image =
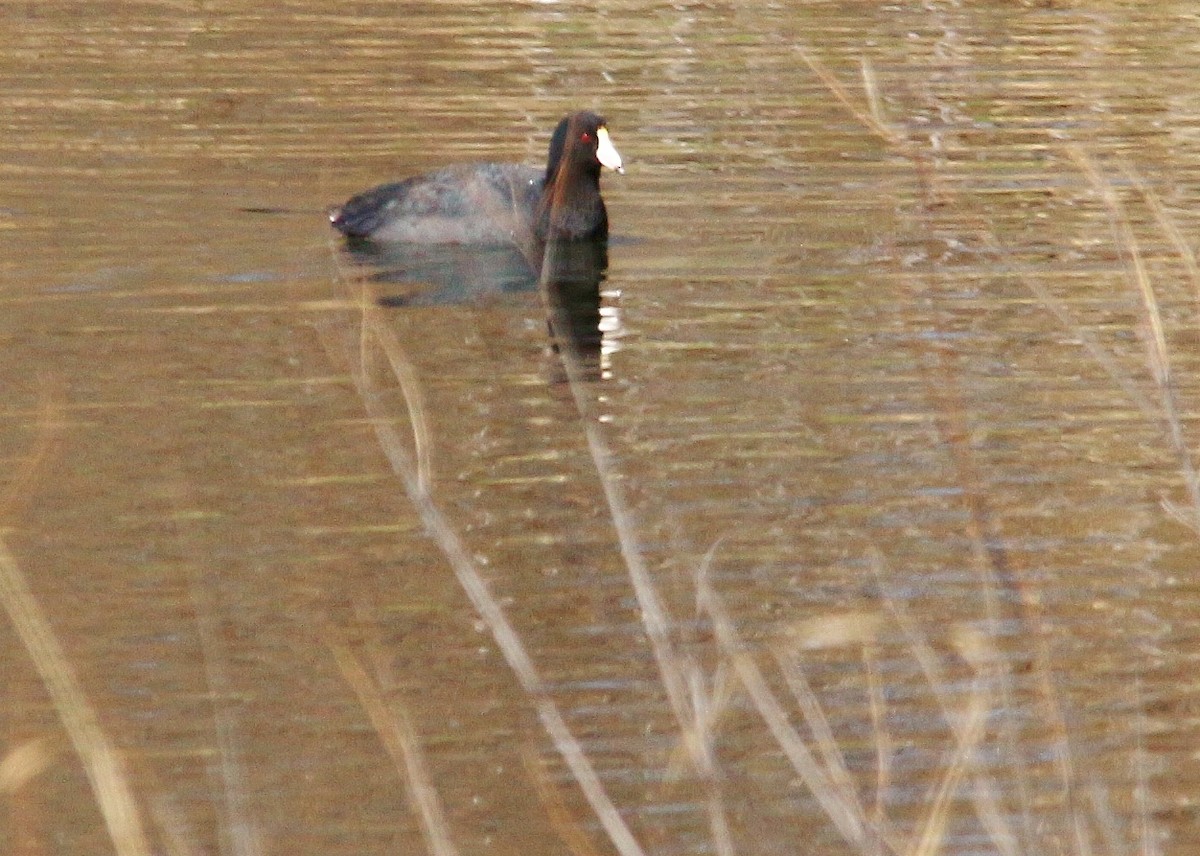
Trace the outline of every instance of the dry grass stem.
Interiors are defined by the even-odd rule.
[[[208,687],[212,701],[213,724],[222,789],[213,795],[213,805],[224,815],[217,831],[222,838],[222,851],[237,856],[259,856],[263,851],[259,831],[254,821],[235,718],[227,703],[232,693],[232,685],[226,669],[228,657],[217,617],[219,608],[210,583],[196,566],[188,566],[188,588]],[[200,555],[188,542],[188,534],[183,527],[184,509],[177,504],[174,510],[175,530],[181,556]],[[184,483],[181,474],[177,483]]]
[[[1160,308],[1129,218],[1115,190],[1090,157],[1079,146],[1069,146],[1068,153],[1087,177],[1105,205],[1116,244],[1126,264],[1129,280],[1141,299],[1144,322],[1150,333],[1142,337],[1146,347],[1148,365],[1159,389],[1164,421],[1178,460],[1193,511],[1195,523],[1192,528],[1200,528],[1200,481],[1185,438],[1176,400],[1169,356]],[[1191,253],[1180,237],[1181,256],[1191,259]],[[1153,198],[1143,187],[1143,195],[1149,200]]]
[[[847,801],[841,791],[823,769],[792,725],[785,710],[751,656],[746,651],[737,633],[733,622],[721,599],[708,581],[705,574],[698,578],[697,598],[705,614],[709,616],[719,651],[731,664],[752,702],[796,772],[846,841],[861,851],[869,845],[868,826],[857,801]]]
[[[907,151],[910,147],[909,142],[888,125],[877,113],[878,101],[874,98],[870,99],[871,111],[862,111],[834,74],[810,53],[799,45],[793,48],[803,61],[821,81],[834,97],[857,121],[890,146]],[[875,90],[874,75],[865,58],[862,62],[864,82],[869,93]]]
[[[947,688],[950,684],[941,666],[940,660],[917,623],[904,604],[887,594],[886,567],[882,554],[876,547],[868,550],[868,561],[880,586],[884,601],[905,637],[908,651],[913,655],[919,665],[944,717],[953,727],[956,720],[950,715],[952,704]]]
[[[1200,527],[1200,481],[1187,443],[1183,435],[1182,421],[1176,410],[1174,389],[1170,386],[1169,357],[1165,341],[1165,334],[1162,334],[1162,347],[1155,360],[1167,368],[1160,370],[1167,379],[1161,389],[1173,443],[1180,461],[1180,466],[1192,505],[1191,528]],[[1122,172],[1142,196],[1183,263],[1188,274],[1195,297],[1200,302],[1200,269],[1195,254],[1176,223],[1154,191],[1142,181],[1139,175],[1128,164],[1122,164]],[[1158,305],[1151,288],[1152,303],[1146,306],[1147,314],[1158,312]],[[1162,321],[1160,317],[1157,322],[1161,332]]]
[[[793,47],[804,62],[822,82],[837,102],[859,123],[883,143],[913,164],[923,199],[928,203],[935,201],[932,170],[927,153],[894,128],[884,117],[875,74],[869,61],[865,57],[859,60],[867,104],[867,110],[861,109],[835,75],[808,51],[798,45]]]
[[[1169,213],[1156,192],[1142,180],[1141,176],[1128,163],[1122,162],[1121,167],[1122,174],[1138,191],[1155,217],[1156,221],[1174,248],[1186,270],[1194,292],[1193,296],[1200,304],[1200,266],[1195,253],[1176,222],[1174,217]]]
[[[850,806],[855,814],[865,817],[865,812],[861,803],[853,780],[846,766],[845,759],[822,707],[815,693],[811,688],[798,660],[793,654],[776,651],[776,661],[810,731],[831,784],[837,791],[843,804]]]
[[[160,832],[159,841],[165,856],[209,856],[209,850],[196,842],[201,839],[189,825],[184,814],[172,800],[162,790],[151,795],[148,799],[148,810]],[[221,850],[222,855],[227,851]]]
[[[864,93],[867,103],[869,115],[877,126],[887,129],[887,124],[883,113],[882,100],[880,96],[877,79],[872,65],[868,59],[864,57],[860,61],[860,69],[863,82]],[[812,62],[807,61],[812,69]]]
[[[433,856],[458,856],[440,799],[429,775],[419,737],[398,699],[385,700],[379,686],[370,676],[346,644],[338,640],[332,628],[326,628],[327,644],[343,676],[354,692],[403,780],[429,852]]]
[[[888,726],[887,707],[879,665],[876,644],[866,644],[862,649],[876,759],[875,795],[873,804],[872,819],[876,833],[870,852],[874,856],[879,856],[883,851],[883,837],[891,835],[886,808],[891,785],[892,760],[895,749]]]
[[[694,721],[681,732],[680,738],[668,761],[664,779],[669,782],[677,782],[686,775],[695,771],[694,759],[698,753],[712,753],[724,718],[729,712],[737,693],[737,682],[726,662],[722,661],[717,664],[712,677],[707,682],[699,670],[688,676],[691,693],[691,706],[694,713]],[[689,745],[689,741],[703,741],[704,746],[697,747]]]
[[[123,761],[101,726],[68,659],[7,544],[0,537],[0,603],[43,682],[66,733],[82,764],[118,856],[149,856],[150,845]],[[49,457],[62,433],[62,395],[55,384],[43,382],[39,407],[38,430],[34,448],[0,500],[0,512],[8,516],[23,496],[27,494],[39,468]]]
[[[941,851],[952,801],[964,776],[971,765],[973,756],[985,732],[990,699],[984,681],[977,679],[974,683],[970,701],[956,732],[958,739],[954,750],[944,769],[922,829],[905,856],[930,856]]]
[[[1088,781],[1087,792],[1092,816],[1103,838],[1105,852],[1115,854],[1129,852],[1130,849],[1123,840],[1120,834],[1120,824],[1109,800],[1108,789],[1098,780],[1093,778]],[[1155,850],[1147,850],[1144,842],[1142,848],[1134,852],[1141,856],[1152,856]]]
[[[545,250],[541,290],[554,336],[593,463],[603,490],[624,563],[628,571],[669,702],[680,726],[685,727],[692,718],[688,709],[689,694],[686,677],[688,666],[676,649],[671,634],[672,621],[652,580],[637,538],[631,510],[615,466],[614,457],[600,430],[589,395],[577,349],[569,334],[561,332],[557,309],[548,296],[545,284],[556,265],[556,245],[552,243]],[[705,766],[711,766],[711,759],[704,759]]]
[[[521,754],[522,762],[530,779],[533,783],[541,805],[545,808],[549,820],[563,842],[574,856],[604,856],[593,844],[591,838],[578,820],[571,814],[561,793],[547,775],[534,749],[528,744],[523,744]]]
[[[349,359],[327,328],[319,328],[328,353],[335,364],[345,365],[357,393],[369,417],[379,445],[429,534],[453,570],[460,585],[485,624],[521,686],[533,701],[538,716],[616,849],[624,856],[642,856],[642,849],[606,792],[579,742],[574,737],[548,691],[522,641],[488,586],[456,529],[435,502],[417,464],[407,450],[360,361]],[[399,343],[386,336],[375,340],[379,348],[401,352],[389,355],[389,364],[406,363]],[[363,318],[373,317],[369,310]],[[369,324],[374,331],[378,324]]]
[[[379,306],[362,290],[359,302],[361,316],[360,333],[360,366],[366,366],[372,353],[383,353],[405,400],[406,414],[412,431],[414,454],[418,480],[425,491],[432,490],[431,444],[423,392],[416,369],[399,340],[394,328]]]
[[[681,733],[686,736],[694,725],[705,718],[690,706],[689,674],[700,674],[699,664],[679,651],[671,635],[672,621],[653,581],[637,536],[632,512],[614,462],[614,457],[600,429],[590,398],[578,349],[550,293],[550,286],[556,269],[558,246],[552,242],[545,249],[539,289],[584,434],[591,458],[605,497],[610,517],[641,613],[642,619],[669,703]],[[718,772],[710,741],[692,731],[693,739],[684,739],[683,744],[690,751],[692,764],[710,796],[706,803],[718,856],[731,856],[731,838],[723,801],[719,797]]]
[[[1150,336],[1144,337],[1147,347],[1148,362],[1158,383],[1163,386],[1170,385],[1170,369],[1161,315],[1158,304],[1137,239],[1123,205],[1112,185],[1101,172],[1092,158],[1076,145],[1068,145],[1068,154],[1088,179],[1104,204],[1117,249],[1126,265],[1129,279],[1136,287],[1141,298]]]
[[[926,393],[935,408],[936,427],[950,455],[967,514],[964,533],[980,583],[979,589],[989,626],[995,629],[1001,616],[995,583],[999,583],[1015,602],[1014,618],[1028,628],[1034,663],[1033,671],[1045,722],[1055,736],[1053,758],[1058,771],[1065,809],[1062,815],[1070,828],[1069,836],[1080,841],[1082,816],[1077,806],[1076,777],[1069,736],[1055,686],[1039,595],[1013,567],[1003,546],[1004,540],[994,523],[989,496],[976,468],[974,451],[969,441],[970,431],[954,354],[948,351],[936,351],[938,376],[926,376]],[[998,675],[997,688],[1001,708],[1013,709],[1011,675]],[[1014,745],[1014,761],[1020,758],[1019,748]],[[1076,851],[1083,856],[1086,848]]]
[[[960,654],[976,671],[966,712],[958,717],[949,714],[947,721],[951,722],[956,736],[955,748],[943,772],[921,831],[907,856],[930,856],[941,850],[949,817],[951,803],[969,769],[973,767],[974,756],[986,731],[987,716],[994,703],[988,687],[995,685],[1003,670],[1002,660],[989,639],[972,626],[960,624],[955,627],[952,635]],[[999,840],[1015,844],[1011,837],[1005,836]]]
[[[27,739],[13,748],[0,761],[0,792],[11,794],[19,790],[49,767],[52,760],[52,753],[46,739],[42,738]]]
[[[16,470],[0,498],[0,521],[11,518],[17,509],[32,493],[32,486],[42,465],[48,460],[61,442],[65,425],[63,414],[63,395],[58,382],[46,378],[40,385],[36,434],[33,448]]]
[[[7,545],[0,538],[0,601],[17,635],[42,679],[70,741],[82,763],[118,856],[151,856],[151,849],[123,761],[100,725],[99,719],[88,700],[70,662],[54,634],[49,621],[42,611]]]
[[[855,813],[865,817],[865,812],[835,736],[817,696],[811,687],[796,654],[781,644],[774,647],[776,661],[810,731],[825,768],[833,785],[839,792],[844,803],[853,806]],[[801,649],[837,647],[850,645],[865,646],[874,643],[880,629],[881,616],[865,613],[849,613],[810,620],[790,626],[785,634]]]
[[[907,650],[917,662],[945,720],[952,730],[956,743],[961,746],[970,739],[964,731],[966,720],[953,714],[953,703],[948,690],[950,682],[942,668],[940,659],[924,634],[903,603],[887,595],[884,560],[878,549],[872,548],[868,554],[868,559],[883,594],[884,601],[905,637]],[[994,782],[985,774],[977,772],[973,776],[972,801],[976,816],[992,841],[1004,856],[1017,856],[1020,852],[1019,840],[1005,816]],[[1019,793],[1028,795],[1028,788],[1023,768],[1018,765],[1013,783]],[[1005,685],[1004,675],[998,670],[992,673],[993,680]],[[976,642],[976,647],[985,644],[991,649],[991,642]],[[993,651],[997,666],[1002,662]],[[1022,804],[1028,805],[1028,799],[1023,799]]]
[[[1038,280],[1026,275],[1010,262],[1008,251],[989,230],[982,234],[983,242],[998,263],[1036,297],[1040,304],[1051,312],[1070,335],[1078,341],[1096,363],[1125,394],[1146,419],[1158,421],[1158,410],[1139,388],[1127,372],[1122,369],[1091,331],[1078,322],[1066,303],[1056,297]]]
[[[1134,798],[1137,814],[1140,849],[1140,856],[1159,856],[1161,850],[1151,822],[1153,812],[1149,779],[1149,761],[1144,739],[1147,726],[1141,689],[1141,677],[1134,679],[1132,690],[1134,708],[1138,713],[1134,728],[1136,739],[1134,763],[1135,779]],[[1116,824],[1110,823],[1104,828],[1112,829]]]

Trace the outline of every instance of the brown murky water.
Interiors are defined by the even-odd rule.
[[[43,614],[101,731],[118,750],[154,853],[372,854],[426,850],[387,725],[406,718],[460,853],[563,853],[574,832],[610,849],[538,720],[535,701],[554,701],[637,839],[649,853],[717,852],[709,805],[723,805],[736,853],[898,852],[924,830],[948,852],[1190,852],[1197,822],[1195,687],[1197,511],[1188,488],[1199,392],[1194,354],[1200,278],[1193,274],[1200,150],[1195,17],[1189,4],[553,3],[282,3],[6,4],[1,11],[0,450],[3,466],[5,744],[3,851],[17,854],[114,852],[97,797],[41,673],[49,655],[17,630],[31,603]],[[604,179],[614,233],[601,309],[609,332],[580,417],[534,290],[468,294],[382,281],[341,251],[322,210],[367,185],[461,159],[541,160],[552,123],[578,105],[605,112],[629,174]],[[624,492],[633,540],[672,615],[673,639],[719,716],[708,726],[721,775],[712,789],[688,768],[584,427],[612,453],[609,480]],[[814,726],[802,700],[818,701],[854,792],[886,844],[847,843],[758,713],[747,663],[758,665],[803,739]],[[419,447],[433,501],[523,640],[547,692],[530,697],[465,593],[402,469]],[[735,658],[695,596],[702,568],[746,647]],[[34,748],[42,760],[24,769],[11,752]],[[372,300],[399,293],[409,305],[379,309]]]

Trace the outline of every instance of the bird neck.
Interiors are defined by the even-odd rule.
[[[572,239],[602,237],[607,235],[607,220],[605,207],[599,190],[599,169],[592,170],[578,165],[564,170],[561,164],[548,170],[539,206],[538,227],[539,237]]]

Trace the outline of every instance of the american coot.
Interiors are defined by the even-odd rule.
[[[610,140],[604,118],[583,110],[563,118],[552,135],[545,172],[525,165],[494,163],[456,165],[394,183],[384,184],[355,196],[330,214],[331,224],[348,237],[383,242],[455,244],[516,244],[523,249],[533,241],[544,243],[551,240],[604,239],[608,233],[607,214],[598,183],[602,166],[623,174],[622,159]]]

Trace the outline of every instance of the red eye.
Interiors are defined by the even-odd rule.
[[[586,143],[591,142],[593,136],[588,132],[582,132],[580,136],[580,141]]]

